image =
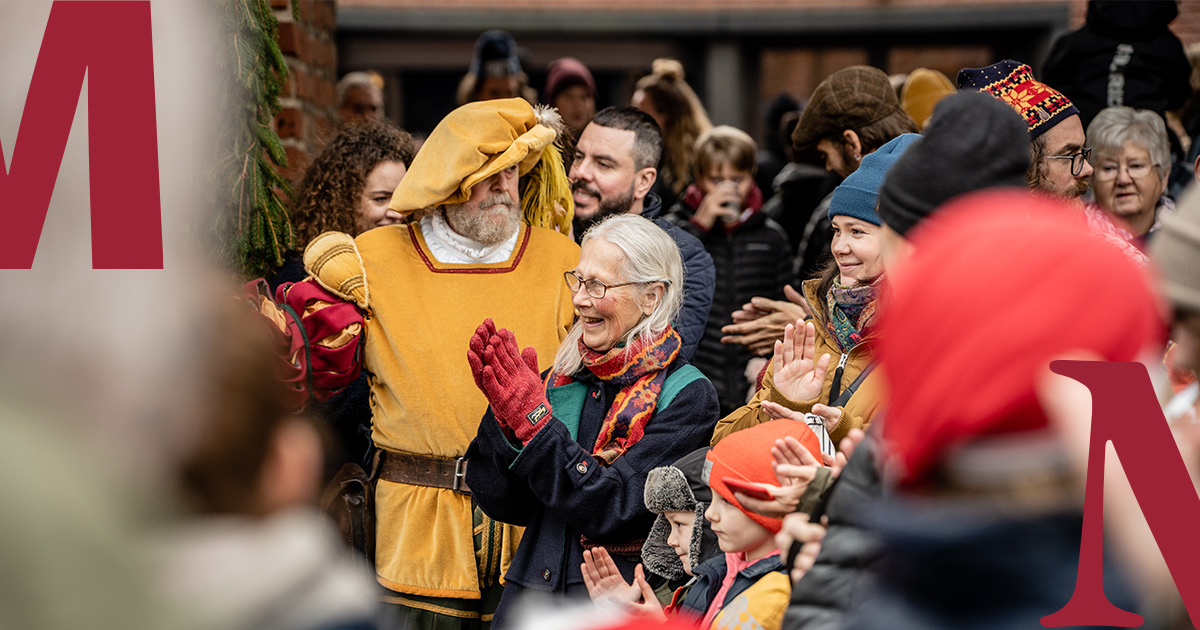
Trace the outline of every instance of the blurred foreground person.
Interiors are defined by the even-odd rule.
[[[1177,346],[1172,353],[1174,367],[1189,371],[1194,375],[1200,370],[1200,195],[1193,194],[1184,198],[1178,213],[1164,219],[1164,226],[1151,249],[1152,256],[1161,274],[1163,291],[1172,308],[1172,339]],[[1164,410],[1169,420],[1200,424],[1200,385],[1194,380],[1187,388],[1177,394],[1175,398]]]
[[[177,473],[186,515],[165,541],[167,560],[161,582],[165,591],[201,629],[243,630],[340,630],[376,628],[379,611],[377,588],[367,564],[340,543],[333,528],[315,508],[321,482],[324,448],[319,428],[311,419],[293,413],[294,398],[278,377],[270,324],[254,316],[255,309],[278,316],[276,305],[252,294],[249,303],[230,302],[216,307],[220,333],[204,358],[210,394],[191,452],[180,462]]]
[[[892,277],[896,297],[882,322],[880,353],[891,396],[884,432],[886,472],[897,484],[896,494],[872,518],[886,545],[887,560],[876,589],[863,599],[849,626],[854,628],[941,627],[1031,628],[1070,600],[1078,568],[1083,506],[1083,484],[1067,453],[1072,449],[1039,402],[1037,384],[1052,360],[1080,352],[1106,361],[1132,361],[1159,340],[1162,329],[1155,298],[1141,268],[1102,240],[1079,228],[1078,215],[1061,202],[1012,192],[990,192],[961,198],[940,211],[939,220],[914,234],[912,256]],[[1131,597],[1116,578],[1120,570],[1106,560],[1107,595],[1115,604],[1129,610]]]
[[[594,226],[584,236],[578,264],[560,276],[579,315],[560,345],[550,370],[539,375],[538,351],[518,346],[527,338],[484,320],[470,340],[467,358],[476,387],[487,397],[488,409],[469,448],[466,479],[478,504],[491,519],[527,528],[504,576],[507,582],[493,623],[502,628],[510,621],[514,605],[525,592],[548,592],[559,598],[589,596],[581,570],[584,549],[605,545],[625,580],[631,582],[654,517],[644,505],[643,488],[649,470],[670,463],[704,445],[717,417],[718,405],[713,385],[681,356],[681,339],[670,325],[682,303],[682,265],[675,242],[653,222],[635,215],[616,215]]]

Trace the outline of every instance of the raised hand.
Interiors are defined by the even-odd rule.
[[[481,378],[484,365],[483,357],[490,338],[497,332],[492,318],[487,318],[476,330],[470,339],[467,358],[476,385],[481,391],[485,391]]]
[[[624,604],[631,604],[637,601],[640,593],[638,586],[626,583],[611,557],[604,547],[595,547],[583,551],[583,557],[584,561],[581,565],[581,572],[590,597],[595,602],[613,601]]]
[[[552,411],[544,391],[542,382],[536,370],[537,358],[532,348],[528,348],[522,353],[519,349],[513,333],[506,329],[499,329],[489,340],[483,354],[481,376],[482,389],[492,408],[493,414],[502,425],[512,431],[522,444],[527,444],[549,419]]]
[[[793,566],[786,566],[793,583],[802,578],[813,565],[820,549],[821,543],[825,536],[826,527],[809,522],[808,514],[800,513],[794,513],[784,518],[783,525],[780,532],[776,536],[776,545],[784,553]],[[798,549],[794,549],[794,545],[801,545]]]
[[[660,622],[666,622],[666,615],[652,588],[646,580],[643,565],[639,563],[635,568],[635,585],[641,598],[640,602],[632,604],[631,608],[638,614]]]
[[[807,401],[817,398],[820,394],[831,358],[827,353],[817,360],[815,350],[816,330],[812,322],[797,321],[795,326],[789,324],[785,329],[783,342],[775,341],[773,358],[774,366],[774,383],[777,390],[786,397],[795,401]]]

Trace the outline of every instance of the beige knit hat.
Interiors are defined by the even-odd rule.
[[[1174,214],[1163,218],[1161,227],[1151,239],[1151,254],[1161,273],[1163,293],[1176,306],[1200,312],[1200,191],[1193,189],[1189,194],[1185,195]]]

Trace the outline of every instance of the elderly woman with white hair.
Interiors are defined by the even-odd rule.
[[[1091,183],[1096,205],[1129,231],[1132,237],[1143,238],[1155,230],[1164,208],[1171,212],[1174,204],[1165,196],[1171,163],[1169,143],[1165,124],[1161,116],[1150,110],[1119,106],[1103,109],[1089,125],[1085,136],[1092,153],[1089,160],[1094,168]]]
[[[486,320],[471,340],[468,356],[476,382],[491,404],[469,449],[466,479],[474,500],[490,518],[527,528],[514,557],[483,558],[481,562],[507,564],[505,591],[493,622],[501,627],[514,599],[525,589],[588,598],[580,567],[585,549],[602,545],[609,551],[626,580],[632,582],[642,546],[655,516],[644,508],[643,487],[647,473],[707,444],[720,409],[712,384],[680,355],[681,340],[670,324],[682,302],[682,263],[673,239],[650,221],[635,215],[617,215],[595,225],[583,235],[579,265],[563,274],[579,316],[559,348],[552,369],[539,376],[535,352],[529,347],[522,351],[512,333]]]

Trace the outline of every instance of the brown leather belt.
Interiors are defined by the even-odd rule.
[[[448,489],[464,494],[471,494],[465,480],[465,475],[468,463],[465,458],[446,459],[386,451],[379,449],[380,458],[379,467],[379,478],[391,482]]]

